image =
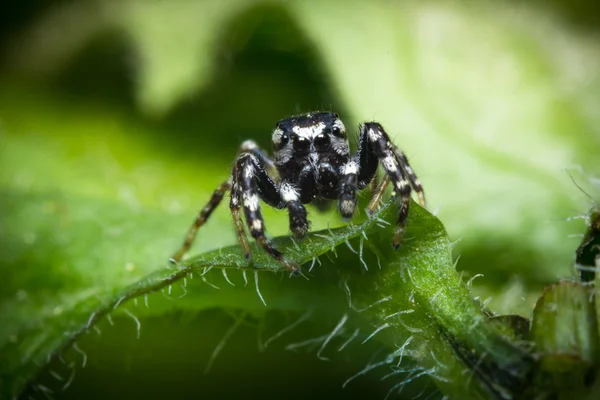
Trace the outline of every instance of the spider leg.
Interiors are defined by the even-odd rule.
[[[395,194],[399,197],[400,205],[397,222],[393,238],[392,244],[395,249],[399,247],[404,231],[410,205],[411,183],[416,183],[416,191],[421,193],[420,200],[424,198],[422,188],[418,180],[407,163],[407,159],[395,146],[381,125],[374,122],[362,124],[360,130],[359,143],[360,185],[366,185],[372,178],[375,173],[378,163],[382,165],[393,186]],[[407,166],[411,173],[406,172]],[[414,175],[414,181],[410,178]],[[409,175],[408,180],[405,175]]]
[[[300,200],[300,195],[298,189],[288,182],[283,182],[279,188],[283,202],[288,210],[290,231],[297,237],[305,237],[309,228],[309,224],[306,209]]]
[[[317,209],[317,211],[322,213],[326,212],[330,210],[332,205],[332,201],[324,199],[318,198],[314,200],[310,203]]]
[[[231,189],[231,179],[229,179],[221,184],[213,193],[208,203],[201,209],[185,237],[183,244],[171,258],[174,262],[179,262],[183,256],[190,248],[197,234],[198,230],[206,221],[222,200],[226,192]]]
[[[380,182],[381,184],[381,179],[375,174],[372,179],[368,185],[371,193],[375,193],[375,192],[379,186]]]
[[[240,149],[240,153],[249,153],[253,155],[259,162],[262,167],[267,169],[271,171],[276,171],[276,168],[274,162],[265,151],[261,149],[255,141],[251,140],[246,140],[241,144]]]
[[[412,187],[417,195],[418,201],[421,206],[425,208],[426,206],[426,202],[423,188],[421,183],[411,167],[405,154],[396,147],[393,147],[394,152],[400,161],[400,164],[408,177],[410,181]]]
[[[261,213],[259,201],[261,199],[271,206],[278,208],[283,208],[279,191],[275,183],[269,176],[259,162],[256,157],[249,153],[244,153],[238,159],[235,165],[234,186],[237,184],[239,188],[247,226],[252,236],[256,241],[268,254],[279,262],[287,269],[293,272],[297,271],[299,267],[285,259],[283,255],[265,235],[264,221]]]
[[[340,212],[343,218],[347,220],[351,218],[357,206],[356,192],[359,188],[358,181],[359,164],[352,158],[346,164],[341,167],[340,190],[340,194],[338,206]]]
[[[232,179],[230,177],[226,182],[222,183],[213,193],[208,203],[199,212],[191,227],[189,228],[182,245],[170,259],[178,263],[189,250],[194,241],[199,229],[206,221],[222,200],[226,192],[232,189]],[[260,149],[254,141],[250,140],[246,140],[240,146],[239,153],[250,153],[256,156],[260,161],[261,165],[267,168],[275,169],[274,163],[264,151]],[[239,240],[243,248],[246,257],[250,257],[250,250],[239,212],[239,205],[236,209],[235,205],[230,204],[230,207]],[[240,196],[232,194],[232,199]],[[238,193],[237,187],[233,188]]]
[[[242,200],[241,191],[239,185],[238,168],[235,166],[232,173],[232,177],[236,177],[233,181],[229,206],[238,239],[243,251],[245,258],[249,259],[251,256],[251,251],[243,223],[240,211]]]
[[[384,194],[386,189],[390,182],[390,179],[388,175],[385,175],[378,183],[376,186],[372,186],[372,197],[368,205],[367,210],[368,214],[373,214],[379,207]],[[374,177],[373,182],[377,183],[377,181]]]

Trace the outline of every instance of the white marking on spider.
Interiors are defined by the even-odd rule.
[[[288,183],[283,183],[280,188],[281,197],[283,201],[287,203],[293,201],[297,201],[299,197],[299,193],[297,189],[295,187]]]
[[[292,157],[294,153],[292,146],[288,144],[288,145],[282,148],[281,150],[277,151],[275,155],[276,159],[276,164],[280,165],[283,164],[287,163]]]
[[[238,200],[237,196],[231,196],[231,205],[235,207],[239,206],[238,205]]]
[[[359,171],[358,164],[354,161],[349,161],[348,163],[343,166],[342,166],[341,170],[342,174],[347,175],[354,174],[358,174],[358,169]]]
[[[337,153],[341,155],[347,155],[349,152],[349,147],[348,142],[344,139],[335,137],[331,137],[331,146],[333,150]]]
[[[344,200],[340,201],[340,211],[345,215],[350,215],[354,213],[356,202],[355,200]]]
[[[401,181],[397,181],[396,184],[397,189],[401,191],[407,187],[408,185],[409,187],[409,182],[405,180],[399,180]]]
[[[318,153],[314,152],[311,152],[308,157],[308,161],[310,166],[310,170],[314,172],[315,180],[319,180],[319,170],[318,165],[319,161],[319,157]]]
[[[273,133],[272,137],[272,141],[275,146],[278,146],[281,142],[282,137],[284,133],[281,129],[277,128],[276,128]]]
[[[241,149],[241,151],[245,151],[245,152],[254,150],[258,148],[258,146],[255,141],[251,140],[247,140],[243,142],[240,147]]]
[[[319,165],[319,170],[326,170],[331,169],[333,168],[331,164],[328,162],[321,162]]]
[[[371,128],[370,128],[367,133],[371,141],[376,141],[382,137],[381,133]]]
[[[251,211],[256,211],[259,207],[259,199],[257,195],[253,194],[244,193],[243,196],[243,200],[244,206],[248,208]]]
[[[345,126],[341,120],[340,119],[336,119],[333,124],[333,127],[337,127],[340,131],[341,133],[345,133]]]
[[[397,169],[397,163],[394,157],[392,156],[388,156],[384,158],[383,158],[381,162],[385,169],[391,172],[395,172]]]
[[[306,127],[295,126],[291,129],[295,133],[300,137],[308,139],[312,139],[323,132],[326,126],[322,121],[317,124]]]
[[[257,219],[252,222],[252,226],[253,230],[257,231],[261,231],[263,229],[263,225],[261,220],[260,220]]]
[[[249,164],[244,167],[244,174],[247,179],[252,178],[254,174],[254,168],[252,164]]]

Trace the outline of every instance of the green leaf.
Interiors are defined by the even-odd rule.
[[[47,365],[53,366],[69,346],[108,314],[131,316],[134,320],[175,310],[199,310],[222,307],[260,314],[266,310],[312,311],[316,317],[341,318],[339,335],[360,328],[359,341],[378,340],[389,349],[382,365],[396,363],[403,357],[417,361],[419,367],[412,367],[413,378],[430,376],[447,392],[466,396],[487,387],[510,391],[512,383],[505,379],[490,385],[488,376],[475,376],[472,389],[453,382],[461,378],[464,357],[468,366],[473,355],[487,355],[481,362],[495,371],[517,363],[527,370],[527,356],[503,339],[471,298],[453,267],[450,243],[440,221],[413,203],[403,247],[395,253],[391,248],[392,227],[398,209],[393,201],[368,220],[340,228],[312,233],[304,243],[294,243],[286,236],[274,240],[287,255],[301,263],[309,279],[281,277],[279,265],[256,248],[251,266],[236,246],[221,248],[172,267],[165,259],[178,244],[188,219],[173,215],[159,188],[195,174],[157,151],[148,159],[145,140],[131,141],[118,134],[121,129],[135,129],[136,124],[113,118],[112,130],[105,129],[104,116],[80,115],[63,119],[60,107],[47,106],[36,121],[48,129],[79,134],[62,136],[38,136],[3,131],[2,170],[12,171],[2,179],[0,239],[5,250],[1,266],[6,282],[1,291],[0,345],[2,393],[14,397]],[[202,230],[203,248],[226,240],[218,221],[227,220],[225,211]],[[150,296],[150,308],[138,307],[130,300],[163,289],[169,300],[160,295]],[[91,177],[118,182],[123,189],[112,193],[110,184],[96,185],[88,183]],[[15,114],[8,125],[24,127]],[[151,168],[157,161],[171,169]],[[152,181],[143,179],[152,170]]]
[[[565,61],[576,54],[582,65],[600,65],[600,51],[556,21],[549,22],[543,17],[544,11],[492,2],[482,3],[440,2],[371,2],[339,12],[340,4],[328,1],[317,13],[310,2],[294,2],[292,7],[304,31],[319,48],[328,71],[352,115],[357,119],[376,118],[397,136],[397,143],[405,149],[427,188],[431,204],[440,206],[439,215],[454,238],[460,238],[461,266],[473,273],[486,275],[478,282],[493,286],[509,281],[513,272],[532,284],[553,282],[557,275],[568,275],[575,240],[565,240],[574,228],[561,221],[581,210],[583,195],[577,191],[565,170],[578,166],[591,173],[597,172],[597,150],[600,146],[597,118],[589,114],[590,99],[598,99],[600,76],[598,68],[579,68]],[[494,299],[492,307],[502,304]]]
[[[0,286],[0,347],[8,362],[2,366],[2,394],[17,391],[71,338],[123,298],[157,287],[157,279],[173,273],[162,261],[178,245],[193,209],[226,177],[236,143],[249,136],[268,143],[264,128],[287,114],[332,104],[352,123],[376,118],[395,136],[423,181],[432,208],[438,208],[453,240],[460,239],[461,268],[478,277],[476,291],[494,311],[527,314],[540,286],[567,274],[577,239],[567,236],[576,230],[562,221],[582,211],[582,196],[563,169],[594,171],[600,139],[595,105],[598,99],[600,56],[596,45],[556,20],[521,5],[450,2],[300,2],[229,1],[227,8],[207,1],[150,2],[133,0],[88,2],[58,6],[16,42],[10,59],[19,75],[26,71],[52,77],[61,90],[24,87],[5,77],[0,95],[2,115],[0,174],[2,215],[0,237],[3,253],[0,263],[7,284]],[[213,307],[238,308],[259,316],[267,309],[300,311],[313,307],[326,315],[347,325],[359,327],[363,341],[374,329],[383,328],[374,336],[391,350],[408,342],[407,353],[419,363],[406,380],[429,375],[445,392],[466,397],[468,389],[456,384],[463,365],[473,370],[473,392],[511,393],[527,374],[531,360],[504,338],[517,339],[524,333],[509,317],[486,321],[451,267],[448,242],[436,220],[412,210],[413,249],[409,240],[400,254],[391,255],[384,230],[368,231],[364,259],[370,272],[360,272],[364,263],[343,243],[315,272],[309,282],[276,278],[260,270],[260,290],[269,307],[264,308],[251,281],[244,289],[240,270],[228,274],[237,286],[230,288],[219,267],[203,275],[207,282],[221,281],[217,292],[201,279],[179,279],[173,289],[187,295],[173,303],[160,294],[151,296],[149,310],[121,303],[113,313],[129,318]],[[235,242],[226,211],[220,213],[204,228],[194,255]],[[284,69],[297,71],[303,65],[326,76],[318,83],[279,71],[280,54],[288,54]],[[64,97],[82,72],[72,66],[87,59],[83,76],[85,101]],[[125,60],[136,69],[114,77],[98,60]],[[286,233],[285,219],[266,211],[270,234]],[[341,295],[347,283],[355,309],[377,304],[361,313],[349,311]],[[103,54],[104,44],[116,40],[128,51]],[[317,229],[338,221],[329,213],[312,221]],[[335,231],[336,236],[345,232],[354,251],[361,245],[356,232]],[[305,94],[329,89],[338,96],[335,100]],[[302,251],[326,252],[324,241],[317,247],[300,243]],[[399,311],[416,310],[388,324],[386,317]],[[196,272],[214,261],[212,257],[193,265]],[[137,114],[137,109],[162,122],[153,124]],[[280,244],[293,254],[297,247],[285,241]],[[60,25],[63,35],[45,35]],[[243,66],[228,72],[231,59]],[[383,272],[373,273],[379,257]],[[107,97],[110,105],[93,103]],[[220,257],[236,250],[223,248]],[[108,96],[113,88],[122,98]]]
[[[460,239],[461,266],[473,275],[481,273],[481,259],[485,258],[488,267],[479,283],[482,296],[493,295],[492,307],[507,311],[530,308],[501,296],[514,282],[513,274],[518,271],[525,292],[513,297],[528,296],[528,286],[539,290],[559,275],[568,275],[574,239],[567,239],[577,228],[563,222],[583,210],[584,195],[577,191],[565,170],[581,169],[594,175],[596,155],[600,143],[597,116],[592,110],[600,92],[600,51],[584,36],[573,31],[539,7],[535,9],[520,4],[453,2],[386,2],[299,1],[295,2],[229,1],[226,7],[210,1],[151,2],[132,0],[120,2],[99,2],[104,6],[65,8],[85,21],[94,19],[98,31],[122,31],[130,40],[139,58],[136,91],[139,106],[152,116],[163,115],[219,76],[221,56],[239,51],[257,35],[265,48],[306,53],[309,46],[315,59],[307,59],[325,72],[326,78],[353,122],[375,118],[382,122],[408,154],[426,187],[431,205],[438,208],[453,238]],[[27,37],[22,64],[60,68],[70,50],[71,56],[90,39],[90,24],[74,25],[66,43],[48,51],[44,40]],[[303,109],[314,109],[315,103],[299,103]],[[53,13],[45,23],[57,22]]]

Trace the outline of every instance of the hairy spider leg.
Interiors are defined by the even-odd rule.
[[[276,168],[274,162],[265,151],[260,148],[255,141],[251,140],[246,140],[241,144],[240,149],[240,153],[246,153],[244,152],[250,153],[256,157],[259,161],[262,167],[271,171],[276,171]]]
[[[359,166],[353,157],[346,164],[341,167],[340,190],[340,196],[338,206],[341,215],[345,220],[349,220],[352,216],[356,208],[357,204],[356,192],[359,188],[358,179]]]
[[[199,228],[204,225],[204,224],[222,200],[226,192],[231,189],[231,179],[229,179],[222,183],[213,193],[208,203],[201,209],[185,237],[183,244],[175,254],[170,258],[176,262],[179,262],[183,256],[190,248],[197,234]]]
[[[243,153],[238,159],[235,166],[237,173],[234,177],[234,185],[238,183],[241,193],[242,203],[247,226],[251,235],[268,254],[279,262],[287,269],[293,272],[298,271],[298,267],[294,264],[285,259],[283,255],[265,235],[265,230],[264,221],[261,213],[259,200],[261,199],[271,206],[278,208],[282,208],[280,193],[275,183],[260,164],[256,157],[249,153]]]
[[[279,189],[283,203],[287,208],[289,216],[289,227],[294,236],[301,238],[307,235],[309,228],[309,224],[306,209],[300,200],[300,195],[298,190],[295,186],[288,182],[282,182]]]
[[[278,199],[279,204],[269,204],[276,208],[287,208],[289,216],[289,226],[293,235],[297,237],[304,237],[308,233],[309,225],[306,209],[300,200],[299,190],[289,182],[282,182],[279,187],[279,192],[280,196]],[[245,147],[252,150],[252,154],[262,162],[266,160],[263,165],[270,170],[277,170],[275,165],[264,152],[257,148],[254,142],[249,140],[244,143]]]
[[[410,181],[412,187],[417,195],[418,201],[421,206],[425,208],[426,206],[426,202],[423,188],[421,183],[411,167],[405,154],[398,149],[398,148],[394,146],[393,149],[400,162],[400,164],[408,177]]]
[[[361,125],[361,130],[358,143],[359,147],[357,153],[351,157],[349,161],[341,167],[339,211],[344,219],[349,219],[355,211],[357,203],[356,196],[356,192],[371,184],[373,188],[377,183],[377,169],[379,165],[379,159],[373,151],[370,144],[363,133]]]
[[[361,172],[365,171],[364,180],[359,183],[367,184],[375,173],[378,164],[373,165],[373,161],[378,159],[378,163],[382,165],[393,186],[394,191],[400,200],[400,209],[398,215],[397,222],[392,242],[393,248],[398,249],[403,235],[410,205],[411,183],[405,176],[405,172],[403,160],[407,157],[400,157],[400,151],[395,148],[395,146],[381,125],[375,122],[364,123],[360,128],[359,143],[359,159]]]
[[[380,179],[377,174],[375,174],[368,185],[369,189],[369,190],[371,193],[375,193],[375,192],[379,186],[383,178]]]
[[[245,258],[249,259],[251,256],[251,252],[246,233],[244,229],[243,222],[240,211],[240,207],[242,200],[242,192],[239,186],[239,183],[234,183],[231,194],[230,205],[230,209],[239,243],[241,244]],[[257,159],[262,167],[275,171],[275,167],[274,163],[267,153],[258,146],[254,140],[245,140],[240,146],[240,153],[250,153]],[[232,177],[238,176],[237,182],[240,182],[240,175],[243,171],[235,166],[233,167]]]
[[[241,216],[240,210],[242,198],[239,183],[239,175],[241,172],[236,164],[233,169],[232,174],[233,183],[230,195],[230,204],[229,206],[238,240],[242,248],[245,258],[249,259],[251,256],[251,252]]]
[[[186,234],[184,241],[180,249],[170,258],[178,263],[189,250],[194,241],[199,229],[207,220],[222,200],[226,192],[232,189],[232,178],[230,177],[227,181],[223,183],[215,190],[206,206],[200,210],[194,222]],[[246,140],[240,146],[239,153],[253,153],[260,161],[261,165],[273,169],[275,168],[273,161],[268,156],[253,140]],[[230,201],[230,208],[236,229],[237,235],[246,257],[250,257],[250,248],[243,228],[238,205],[237,209]],[[240,197],[232,194],[232,199]],[[234,187],[237,193],[238,189]]]
[[[390,182],[390,177],[386,174],[378,183],[377,186],[372,187],[372,196],[367,208],[367,212],[372,215],[379,207],[386,189]],[[378,181],[375,177],[371,183]]]

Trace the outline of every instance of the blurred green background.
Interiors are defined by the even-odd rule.
[[[496,312],[529,314],[544,285],[573,275],[572,262],[584,228],[582,219],[591,203],[569,176],[596,199],[600,197],[598,157],[600,146],[600,14],[594,1],[486,1],[300,1],[202,0],[38,1],[7,4],[0,16],[0,219],[0,310],[0,346],[19,346],[19,332],[44,323],[49,337],[62,335],[47,328],[64,310],[140,279],[157,268],[178,245],[195,212],[226,177],[240,142],[251,137],[267,149],[274,123],[291,114],[325,109],[339,112],[352,132],[360,121],[380,121],[411,160],[424,185],[430,206],[447,227],[466,280],[481,273],[472,290]],[[111,397],[302,398],[311,397],[384,398],[390,386],[376,372],[343,390],[340,384],[365,365],[378,348],[373,342],[322,362],[313,352],[285,350],[285,345],[328,333],[337,321],[312,320],[262,353],[256,335],[270,336],[300,317],[295,311],[260,309],[256,303],[246,309],[194,310],[193,304],[175,303],[139,312],[143,333],[137,340],[134,320],[121,312],[99,324],[100,336],[91,331],[78,345],[86,355],[86,368],[79,368],[68,390],[52,394],[53,398]],[[192,254],[236,243],[227,208],[221,208],[202,231]],[[81,363],[81,354],[71,350],[63,365],[46,371],[41,380],[46,387],[62,387],[70,380],[70,362]],[[211,354],[235,320],[246,311],[245,321],[216,360],[210,373],[202,375]],[[285,234],[287,217],[282,212],[264,211],[270,235]],[[406,398],[433,393],[433,383],[423,379],[396,397]],[[318,214],[311,208],[314,229],[340,224],[336,213]]]

